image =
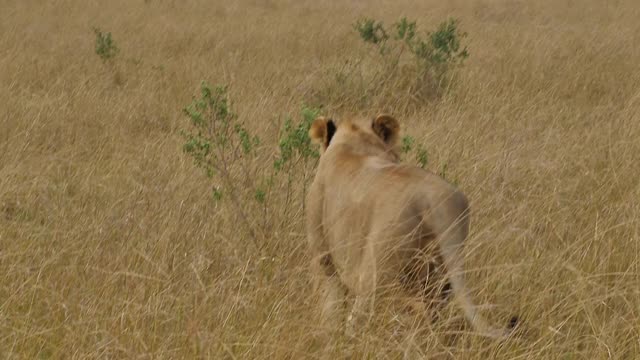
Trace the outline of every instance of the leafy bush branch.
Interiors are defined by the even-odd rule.
[[[221,200],[224,193],[228,194],[231,203],[257,248],[261,248],[256,230],[248,215],[242,193],[248,189],[253,190],[255,199],[259,202],[264,201],[264,190],[255,186],[255,177],[249,171],[249,163],[256,155],[256,148],[260,143],[259,136],[252,136],[237,119],[237,115],[231,111],[226,86],[220,86],[212,87],[206,83],[202,83],[199,97],[194,99],[191,104],[183,109],[184,114],[190,119],[191,128],[182,132],[185,141],[183,150],[193,158],[196,165],[204,170],[207,177],[216,179],[222,184],[213,189],[213,199]]]
[[[214,200],[231,204],[231,210],[237,215],[258,249],[262,250],[263,246],[262,242],[269,232],[269,217],[276,210],[281,210],[279,218],[286,222],[298,198],[304,209],[304,194],[319,154],[311,144],[308,134],[309,127],[319,113],[319,109],[304,107],[301,113],[301,120],[295,121],[290,117],[286,118],[278,143],[279,152],[274,160],[272,169],[259,165],[264,163],[256,150],[261,142],[259,137],[251,134],[238,119],[237,114],[231,110],[229,97],[226,86],[211,86],[202,82],[199,96],[182,110],[189,120],[190,128],[181,132],[184,139],[183,151],[192,157],[196,166],[202,169],[208,178],[214,183],[213,196]],[[273,207],[275,197],[284,196],[284,205],[277,209]],[[261,207],[262,213],[258,216],[250,210],[257,206]],[[302,189],[293,185],[303,183]],[[300,198],[295,195],[302,190]]]
[[[273,164],[276,174],[281,175],[286,174],[287,179],[286,186],[285,211],[290,208],[293,197],[293,189],[292,184],[296,181],[302,182],[302,190],[301,199],[303,212],[305,208],[305,198],[306,188],[311,178],[312,171],[319,157],[319,153],[311,143],[308,133],[310,127],[315,118],[320,114],[320,109],[309,107],[303,107],[301,114],[301,119],[296,125],[290,116],[285,121],[278,144],[280,152]]]
[[[425,169],[429,163],[429,158],[428,153],[425,146],[421,143],[417,144],[415,139],[411,136],[407,135],[401,139],[401,143],[400,150],[401,154],[407,156],[412,157],[416,164],[422,168]],[[450,176],[448,176],[448,163],[444,162],[441,166],[437,173],[441,177],[455,185],[459,185],[457,179]]]

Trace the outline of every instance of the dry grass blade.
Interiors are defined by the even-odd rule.
[[[460,314],[454,306],[413,337],[423,343],[420,352],[430,357],[474,359],[634,359],[640,357],[640,163],[640,68],[640,4],[636,1],[456,1],[336,2],[294,1],[52,1],[4,1],[0,7],[0,287],[0,358],[314,358],[322,356],[322,345],[312,340],[316,324],[304,237],[302,194],[314,168],[311,161],[300,174],[275,181],[271,191],[263,195],[267,205],[250,205],[238,196],[247,220],[240,220],[234,208],[211,199],[212,184],[182,151],[180,132],[188,123],[181,112],[202,80],[229,85],[234,107],[247,130],[260,136],[259,155],[244,168],[231,167],[239,179],[270,171],[286,116],[297,117],[303,105],[324,105],[323,112],[392,113],[402,122],[403,130],[428,150],[428,168],[456,181],[471,200],[472,218],[465,270],[475,302],[496,305],[487,313],[495,323],[517,312],[523,320],[514,337],[500,344],[475,336],[460,321]],[[351,26],[360,17],[371,17],[389,24],[408,13],[428,30],[452,14],[467,34],[469,55],[447,92],[437,99],[411,98],[402,70],[377,93],[366,82],[379,68]],[[334,355],[396,359],[404,353],[388,318],[382,315],[375,327],[352,340],[335,338]],[[249,245],[247,224],[256,227],[261,252]],[[97,55],[94,28],[101,30],[104,59]]]

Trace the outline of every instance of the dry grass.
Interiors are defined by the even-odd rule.
[[[265,161],[255,162],[256,170],[268,169],[276,148],[278,131],[286,114],[298,114],[303,102],[324,93],[328,110],[359,111],[355,89],[340,89],[326,77],[347,60],[359,59],[369,53],[350,25],[363,15],[390,21],[407,14],[429,29],[449,15],[458,16],[469,35],[470,58],[460,72],[458,85],[441,100],[410,106],[399,97],[397,104],[382,97],[369,99],[370,114],[388,110],[402,120],[405,131],[427,145],[432,170],[448,163],[448,172],[472,199],[473,221],[466,254],[475,302],[498,305],[486,313],[495,322],[504,322],[511,313],[521,314],[522,330],[512,339],[500,344],[466,333],[449,343],[442,336],[448,324],[461,316],[453,306],[443,321],[425,329],[425,355],[471,359],[504,358],[601,358],[634,359],[640,357],[640,191],[638,155],[640,151],[640,7],[636,1],[426,1],[416,5],[409,1],[322,5],[312,1],[246,1],[225,3],[205,1],[59,1],[46,3],[26,0],[0,3],[0,358],[313,358],[321,354],[311,340],[314,325],[299,195],[289,206],[287,218],[273,216],[262,256],[251,247],[229,206],[211,201],[211,184],[182,152],[178,131],[188,123],[181,113],[202,80],[229,84],[236,111],[251,130],[261,134]],[[336,352],[355,356],[398,357],[401,344],[382,327],[367,332],[354,342],[340,341]],[[94,52],[93,25],[112,32],[120,51],[112,65],[104,65]],[[273,214],[283,214],[284,200],[274,195],[269,205]],[[344,95],[329,98],[325,90],[333,86]]]

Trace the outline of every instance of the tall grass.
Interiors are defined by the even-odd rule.
[[[494,305],[483,312],[497,323],[518,312],[523,322],[515,337],[501,344],[480,338],[460,323],[461,313],[450,305],[439,321],[420,332],[427,357],[474,359],[553,358],[637,358],[640,354],[640,190],[638,156],[640,152],[640,47],[640,6],[634,1],[555,1],[391,2],[328,4],[310,1],[284,2],[132,1],[45,3],[28,0],[0,4],[0,230],[0,358],[314,358],[321,354],[313,340],[315,299],[310,296],[302,197],[308,173],[294,174],[292,181],[275,181],[266,197],[270,213],[260,206],[247,207],[249,226],[260,230],[261,252],[253,245],[234,208],[212,198],[212,184],[183,152],[184,107],[198,91],[201,80],[229,85],[235,111],[246,130],[260,137],[257,159],[248,165],[252,173],[266,174],[281,154],[278,144],[287,118],[298,119],[303,106],[321,106],[327,115],[392,113],[403,122],[404,132],[428,151],[427,168],[439,173],[443,167],[472,200],[472,227],[465,254],[472,295],[477,303]],[[365,77],[380,68],[351,25],[364,16],[391,23],[405,15],[430,29],[451,15],[461,20],[470,54],[445,95],[418,101],[393,93],[402,84],[403,74],[383,92],[365,92],[369,83],[352,81],[356,65]],[[398,357],[403,345],[383,323],[350,342],[339,338],[335,352],[360,357]],[[105,65],[97,54],[94,27],[109,34],[119,50]],[[463,332],[452,338],[446,335],[457,329]],[[342,89],[336,79],[348,79]]]

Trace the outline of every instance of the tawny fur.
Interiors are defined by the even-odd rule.
[[[372,120],[361,119],[336,122],[324,117],[316,118],[308,133],[314,142],[321,145],[321,157],[315,178],[308,193],[307,224],[308,239],[312,257],[312,269],[317,288],[322,292],[322,315],[325,322],[340,322],[339,308],[345,290],[356,296],[347,326],[358,327],[370,317],[377,297],[384,296],[392,290],[398,299],[398,291],[407,295],[411,307],[423,311],[428,296],[434,296],[434,291],[426,291],[432,281],[433,265],[444,265],[448,282],[466,317],[478,332],[493,337],[504,336],[506,331],[491,328],[477,313],[466,292],[462,274],[462,244],[468,233],[469,221],[469,206],[465,195],[437,175],[414,166],[400,164],[396,149],[400,128],[397,120],[388,115],[381,115]]]

